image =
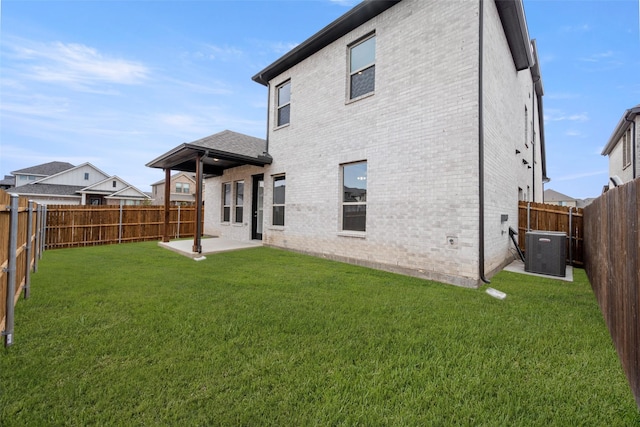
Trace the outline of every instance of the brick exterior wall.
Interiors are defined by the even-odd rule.
[[[404,0],[271,81],[269,144],[273,164],[266,168],[242,167],[206,181],[206,232],[242,239],[250,239],[252,225],[220,225],[221,183],[245,179],[245,200],[250,203],[252,173],[265,173],[265,219],[264,244],[468,287],[479,286],[478,173],[478,2]],[[523,180],[515,153],[516,143],[524,141],[524,105],[530,106],[532,89],[530,71],[516,73],[493,1],[486,2],[485,21],[486,135],[487,265],[490,271],[510,260],[508,225],[517,230],[517,181]],[[341,164],[366,160],[368,164],[366,233],[341,232]],[[376,37],[375,94],[353,102],[348,101],[348,45],[375,31]],[[271,226],[272,176],[286,173],[286,210],[284,227]],[[274,130],[276,85],[291,80],[291,112],[290,125]],[[499,222],[502,213],[510,215],[508,224]]]
[[[628,167],[623,167],[623,138],[621,137],[617,142],[615,146],[608,156],[609,158],[609,176],[618,176],[624,184],[633,180],[633,162]],[[636,164],[640,166],[640,116],[636,114],[635,119],[636,127],[635,125],[636,135],[635,141],[636,143]],[[634,127],[632,123],[630,126],[631,131],[629,132],[632,134]],[[630,138],[633,144],[633,134]],[[633,146],[630,154],[633,155]],[[610,181],[608,185],[612,185]]]

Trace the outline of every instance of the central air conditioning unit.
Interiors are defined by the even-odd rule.
[[[525,246],[526,250],[525,257],[525,271],[528,272],[556,276],[565,277],[566,273],[566,233],[562,232],[538,231],[531,231],[525,233]]]

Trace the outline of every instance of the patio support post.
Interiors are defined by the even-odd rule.
[[[194,243],[192,251],[196,253],[202,253],[201,239],[202,231],[202,193],[203,187],[202,183],[203,179],[203,154],[198,154],[196,161],[196,220],[194,236]]]
[[[171,190],[170,186],[171,184],[170,180],[171,176],[171,169],[167,168],[165,171],[164,203],[164,219],[163,242],[169,242],[169,237],[170,215],[170,198]]]

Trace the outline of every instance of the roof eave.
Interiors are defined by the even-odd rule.
[[[514,63],[517,71],[521,71],[531,67],[535,64],[531,47],[523,4],[521,0],[496,0],[495,2]]]
[[[365,0],[306,40],[270,65],[252,77],[252,80],[265,86],[267,86],[270,80],[304,60],[344,35],[388,9],[402,0]]]
[[[606,156],[610,154],[613,150],[624,133],[630,125],[630,121],[632,121],[634,116],[640,115],[640,104],[625,111],[615,128],[606,145],[600,155]]]

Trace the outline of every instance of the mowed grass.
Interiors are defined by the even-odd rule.
[[[496,300],[481,290],[459,288],[268,248],[258,248],[209,256],[198,263],[148,243],[47,251],[32,282],[31,298],[16,305],[15,345],[0,352],[0,425],[168,425],[295,426],[334,425],[613,426],[638,425],[640,417],[584,272],[576,269],[574,283],[503,272],[493,278],[491,286],[508,293],[506,300]]]

